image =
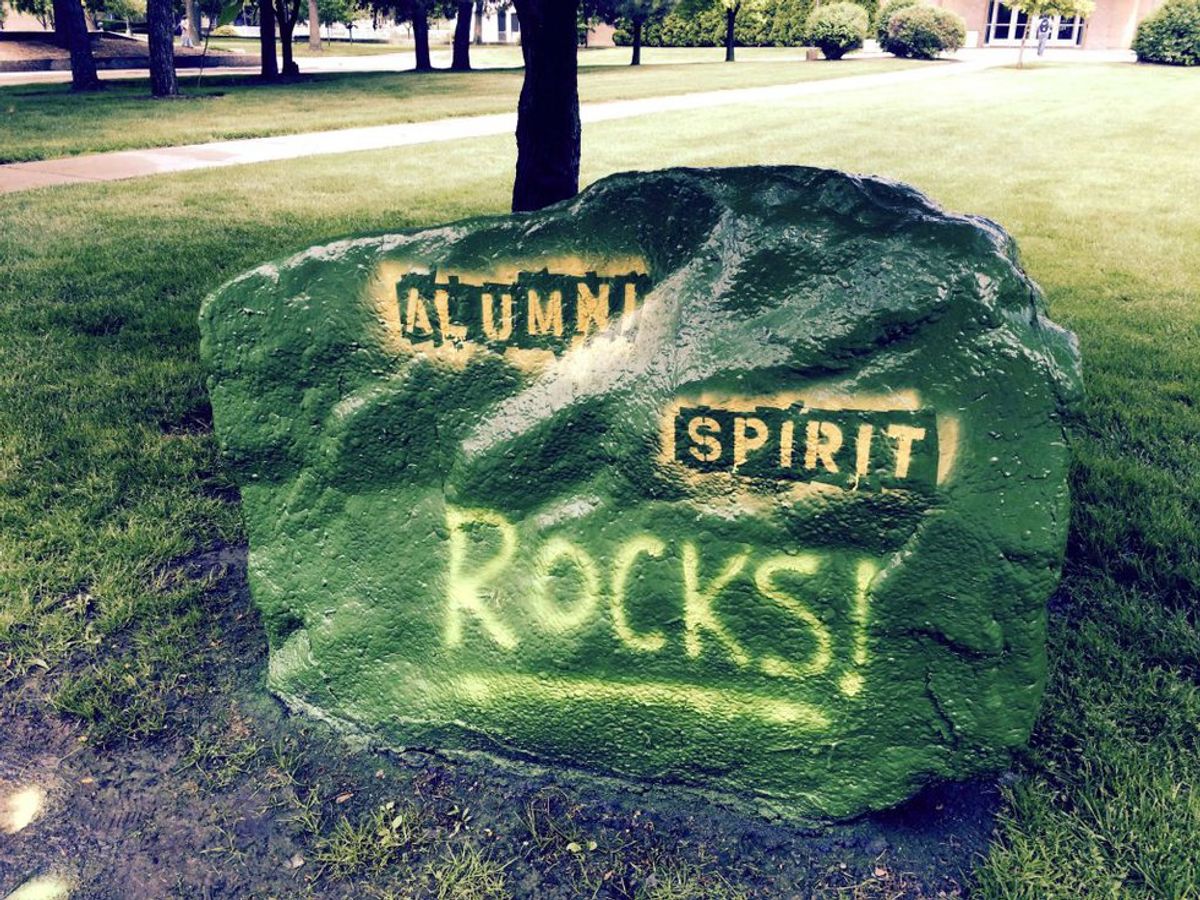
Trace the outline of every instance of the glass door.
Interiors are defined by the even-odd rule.
[[[985,35],[985,44],[992,46],[1019,46],[1029,28],[1027,45],[1037,46],[1037,21],[1030,21],[1026,13],[1014,10],[998,0],[990,0]],[[1053,16],[1050,20],[1049,46],[1080,46],[1083,38],[1084,20],[1081,16],[1065,17]]]
[[[1015,11],[998,0],[991,0],[989,7],[985,43],[989,45],[1004,46],[1015,46],[1021,43],[1028,25],[1027,13]]]

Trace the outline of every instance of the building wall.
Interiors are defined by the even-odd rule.
[[[965,46],[969,48],[983,45],[988,7],[988,0],[932,0],[933,5],[940,6],[958,14],[965,20],[968,34]]]
[[[1087,49],[1115,49],[1128,48],[1131,44],[1138,23],[1161,5],[1164,0],[1096,0],[1096,8],[1092,16],[1088,18],[1082,46]],[[956,12],[964,18],[968,32],[967,47],[984,46],[989,2],[985,0],[932,0],[933,4]]]
[[[1088,21],[1084,39],[1084,47],[1091,49],[1127,48],[1131,45],[1138,23],[1161,5],[1164,0],[1097,0],[1096,9]]]
[[[39,32],[51,30],[49,26],[44,29],[41,23],[35,16],[17,11],[10,5],[6,5],[3,30],[13,32]],[[89,27],[91,25],[89,16]]]
[[[598,48],[611,47],[615,46],[614,35],[615,31],[615,27],[610,24],[601,22],[588,28],[587,41],[588,48]]]
[[[475,40],[480,43],[490,44],[499,43],[520,44],[520,22],[514,9],[498,9],[487,8],[481,18],[477,12],[475,23]],[[503,20],[504,28],[503,32],[500,27]]]

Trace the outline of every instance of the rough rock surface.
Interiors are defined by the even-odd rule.
[[[1013,242],[994,222],[947,214],[904,185],[809,168],[658,171],[614,176],[550,210],[334,243],[246,273],[209,297],[200,316],[216,426],[241,485],[251,547],[250,584],[270,632],[270,686],[292,704],[394,745],[471,751],[700,788],[794,819],[839,818],[901,802],[926,782],[998,769],[1028,737],[1045,683],[1045,602],[1059,575],[1068,520],[1064,419],[1081,390],[1075,339],[1046,319],[1040,291],[1017,267]]]

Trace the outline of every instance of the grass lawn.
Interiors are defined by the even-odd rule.
[[[113,150],[150,147],[328,129],[407,122],[514,110],[524,74],[518,68],[460,73],[328,73],[309,76],[297,84],[262,85],[251,76],[205,75],[198,89],[194,75],[180,73],[185,100],[164,102],[150,100],[147,80],[111,80],[105,92],[84,97],[72,96],[67,85],[42,83],[0,88],[0,163]],[[888,58],[829,62],[780,61],[773,55],[768,61],[736,64],[691,62],[635,68],[601,63],[581,68],[580,91],[583,101],[590,102],[825,79],[899,69],[923,63]],[[682,58],[690,60],[700,55],[689,49]]]
[[[678,64],[723,61],[724,47],[692,48],[665,47],[642,47],[642,64]],[[325,57],[413,53],[413,44],[339,40],[331,42],[326,41],[322,53]],[[515,67],[524,65],[520,45],[472,45],[471,50],[472,65],[478,68]],[[805,55],[805,47],[737,47],[738,61],[755,62],[802,60]],[[631,47],[591,47],[580,49],[580,66],[607,65],[629,65]],[[210,40],[210,49],[258,55],[258,38],[215,37]],[[431,50],[434,66],[448,66],[452,54],[448,44],[432,44]],[[293,44],[297,57],[310,56],[306,39],[302,38]]]
[[[998,839],[975,865],[973,891],[983,897],[1192,897],[1200,895],[1200,354],[1200,222],[1199,117],[1180,113],[1200,106],[1200,80],[1180,69],[1118,65],[991,70],[927,87],[821,97],[700,117],[679,114],[593,126],[585,130],[584,173],[589,181],[615,169],[794,162],[883,174],[916,184],[950,208],[992,216],[1017,236],[1026,268],[1047,292],[1053,317],[1080,335],[1089,399],[1074,435],[1073,516],[1066,575],[1050,619],[1052,672],[1045,707],[1031,744],[1008,782]],[[167,746],[184,739],[186,700],[214,688],[196,670],[223,640],[221,610],[176,563],[200,550],[241,540],[237,504],[216,452],[197,354],[196,312],[203,293],[249,265],[352,232],[398,228],[505,210],[513,160],[510,140],[493,139],[0,196],[0,465],[0,704],[79,722],[98,747]],[[356,827],[379,833],[368,809],[355,827],[327,799],[304,854],[334,861],[303,870],[318,888],[387,878],[368,863],[353,867]],[[782,895],[790,887],[730,856],[719,867],[681,846],[669,872],[692,887],[645,897],[702,897]],[[520,897],[525,879],[565,864],[588,897],[591,873],[578,849],[552,856],[516,849],[488,869]],[[469,829],[429,857],[447,872],[484,839]],[[232,831],[230,865],[247,866],[264,852]],[[894,883],[867,868],[859,896],[897,896]],[[500,817],[497,831],[541,834],[512,809]],[[619,847],[604,859],[620,874],[627,865]]]
[[[314,56],[365,56],[393,54],[403,52],[411,52],[411,45],[405,45],[374,41],[335,41],[323,40],[323,49],[314,54],[309,48],[306,37],[302,36],[293,42],[293,52],[297,59]],[[259,53],[259,38],[213,36],[209,41],[209,50],[241,53],[257,57]],[[281,45],[277,42],[277,53],[282,57]]]

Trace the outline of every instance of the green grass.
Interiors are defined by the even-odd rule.
[[[699,63],[723,61],[724,47],[693,48],[661,47],[643,47],[641,63],[649,65]],[[325,57],[379,55],[402,53],[411,54],[413,50],[412,42],[397,44],[362,41],[351,42],[339,40],[333,42],[325,41],[322,53]],[[472,64],[477,68],[516,67],[523,65],[520,45],[483,45],[471,47]],[[736,50],[738,61],[755,62],[801,60],[805,55],[805,47],[740,47]],[[627,47],[592,47],[580,49],[580,66],[609,65],[629,65],[631,49]],[[258,38],[214,37],[210,41],[210,49],[258,55]],[[449,66],[451,51],[447,44],[433,44],[431,50],[434,66]],[[295,41],[294,47],[297,58],[310,56],[305,37]]]
[[[156,102],[148,99],[148,83],[143,79],[113,80],[102,94],[75,97],[64,84],[32,84],[0,88],[0,162],[25,161],[88,153],[361,126],[422,121],[438,118],[512,111],[515,107],[524,74],[516,68],[465,73],[333,73],[308,76],[296,84],[263,85],[251,76],[206,75],[197,89],[194,75],[182,74],[184,101]],[[920,64],[892,59],[823,62],[685,63],[634,68],[601,63],[581,69],[580,90],[583,101],[590,102],[815,80],[893,70]]]
[[[587,128],[583,171],[588,180],[618,169],[676,164],[805,163],[878,173],[915,183],[950,208],[992,216],[1017,236],[1027,269],[1047,292],[1053,316],[1081,337],[1089,400],[1074,435],[1072,538],[1058,611],[1051,619],[1051,681],[1031,748],[1018,763],[998,841],[977,869],[976,893],[986,897],[1188,897],[1200,895],[1200,627],[1200,266],[1200,178],[1194,161],[1200,133],[1200,83],[1191,72],[1164,68],[1071,66],[992,71],[943,82],[920,93],[898,87],[703,115],[674,114]],[[161,715],[206,636],[204,596],[176,575],[175,561],[205,546],[241,538],[237,512],[210,433],[194,321],[201,295],[225,278],[265,259],[349,233],[439,222],[505,208],[513,163],[510,139],[492,139],[11,195],[0,202],[0,556],[0,680],[11,688],[29,674],[52,702],[88,720],[98,739],[129,740],[172,725]],[[575,852],[550,843],[550,855]],[[205,753],[213,767],[228,759]]]
[[[301,36],[293,42],[293,53],[297,59],[319,56],[329,57],[338,56],[372,56],[411,52],[411,45],[404,45],[373,41],[322,40],[323,48],[315,53],[309,50],[307,36]],[[234,52],[257,57],[259,53],[259,38],[214,36],[209,39],[209,49],[213,51]],[[277,42],[277,53],[282,56],[282,46]]]

